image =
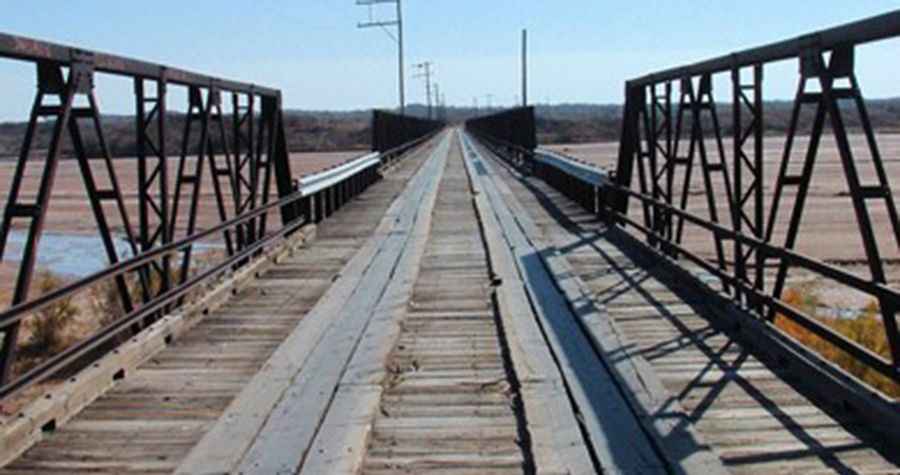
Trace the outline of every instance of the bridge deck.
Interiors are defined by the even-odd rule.
[[[820,404],[787,374],[717,326],[712,302],[663,264],[649,258],[630,237],[609,229],[540,181],[520,176],[452,130],[407,157],[384,179],[318,227],[315,238],[246,286],[242,291],[60,428],[54,430],[0,473],[379,473],[694,473],[897,472],[898,442],[878,440],[848,414]]]
[[[368,474],[384,473],[398,466],[417,471],[422,470],[421,459],[433,465],[458,463],[471,473],[500,472],[518,473],[526,462],[528,448],[520,445],[518,439],[524,428],[517,417],[516,388],[511,385],[508,376],[511,372],[491,298],[491,282],[487,259],[458,145],[454,143],[439,187],[431,222],[431,228],[406,316],[401,320],[399,337],[388,359],[389,374],[374,422],[363,471]]]

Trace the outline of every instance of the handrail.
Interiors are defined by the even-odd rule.
[[[78,358],[112,339],[135,324],[177,302],[198,286],[211,278],[230,270],[271,243],[290,234],[307,222],[304,218],[298,218],[280,229],[257,241],[220,263],[190,278],[183,283],[164,292],[154,299],[102,328],[87,339],[75,344],[46,360],[23,374],[0,387],[0,400],[51,377],[57,371],[75,362]],[[83,286],[75,290],[83,290]]]
[[[322,172],[304,176],[299,179],[299,188],[306,197],[331,186],[336,183],[356,174],[365,169],[378,164],[381,162],[381,154],[374,152],[351,160],[335,167]]]
[[[607,171],[575,160],[570,157],[564,155],[553,151],[539,148],[534,152],[534,159],[539,162],[554,167],[579,179],[590,185],[597,186],[604,186],[611,182]]]

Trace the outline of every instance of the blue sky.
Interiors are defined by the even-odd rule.
[[[483,0],[404,0],[408,64],[428,59],[436,63],[437,79],[451,105],[472,105],[474,96],[483,104],[488,93],[493,95],[495,104],[512,104],[519,90],[518,56],[520,28],[528,27],[531,45],[531,100],[539,102],[621,102],[623,80],[660,68],[690,62],[884,12],[900,6],[898,2],[874,0],[759,0],[752,2],[713,1]],[[140,2],[105,0],[67,2],[60,0],[7,1],[0,19],[0,31],[23,35],[126,55],[281,88],[288,107],[310,109],[348,109],[396,105],[396,54],[392,41],[378,29],[357,30],[356,23],[367,18],[367,9],[350,0],[258,0],[250,2],[195,0]],[[896,77],[898,42],[894,40],[863,48],[859,55],[859,71],[868,97],[900,95]],[[0,59],[0,86],[22,92],[0,104],[0,119],[25,118],[34,83],[31,69]],[[131,112],[131,83],[107,80],[98,91],[108,112]],[[796,64],[786,63],[766,71],[773,84],[768,97],[786,97],[793,89]],[[422,101],[425,88],[408,67],[407,94],[409,101]],[[376,16],[387,16],[391,10],[376,10]]]

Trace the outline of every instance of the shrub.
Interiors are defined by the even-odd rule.
[[[93,289],[92,302],[92,310],[100,326],[105,326],[118,320],[124,317],[127,313],[123,305],[115,279],[108,279],[98,285]],[[130,275],[125,278],[132,305],[137,306],[140,304],[142,296],[142,288],[139,280],[135,275]],[[158,288],[158,285],[151,284],[151,287]]]
[[[123,306],[118,287],[114,279],[108,279],[92,288],[91,305],[93,314],[95,315],[100,326],[105,326],[125,316],[127,312]],[[127,287],[133,305],[137,307],[141,304],[143,293],[139,277],[132,273],[125,277]],[[162,277],[157,271],[150,271],[148,286],[153,295],[157,295],[162,287]],[[174,264],[170,276],[170,282],[177,283],[177,271],[173,269],[177,268]]]
[[[26,321],[31,334],[27,347],[28,351],[37,356],[49,355],[58,351],[64,347],[66,342],[66,328],[79,312],[71,297],[67,297],[58,301],[39,311]],[[49,272],[43,272],[38,275],[37,284],[40,295],[45,295],[65,284],[61,278]]]
[[[885,358],[890,359],[890,351],[885,330],[877,303],[872,301],[858,318],[850,319],[840,319],[817,316],[816,311],[819,300],[814,292],[790,289],[785,292],[783,299],[787,304],[812,316],[819,322]],[[863,364],[853,357],[784,316],[780,314],[776,316],[775,324],[789,335],[846,371],[890,397],[900,398],[900,385]]]

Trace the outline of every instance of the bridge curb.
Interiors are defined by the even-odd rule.
[[[188,304],[174,313],[163,317],[62,384],[27,405],[14,420],[9,421],[0,427],[0,468],[10,463],[43,438],[45,433],[53,432],[114,386],[116,382],[127,377],[129,373],[190,330],[209,313],[224,304],[250,281],[266,271],[271,266],[315,238],[316,225],[306,225],[291,236],[282,240],[245,267],[224,278],[209,292],[196,302]]]

